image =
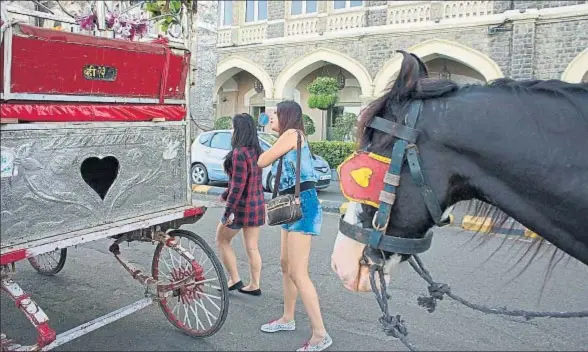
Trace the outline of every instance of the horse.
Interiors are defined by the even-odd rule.
[[[380,285],[388,285],[396,267],[430,248],[433,228],[447,225],[449,212],[456,203],[466,201],[475,204],[473,216],[489,216],[494,224],[491,233],[508,219],[516,221],[539,235],[539,247],[545,241],[588,266],[588,230],[584,222],[588,214],[588,83],[573,84],[558,80],[517,80],[502,78],[483,84],[468,84],[461,86],[450,80],[429,77],[427,66],[418,56],[399,50],[403,59],[397,79],[391,82],[386,93],[373,101],[360,112],[356,153],[368,153],[386,159],[390,166],[382,178],[384,189],[380,191],[378,199],[351,201],[341,220],[331,256],[331,267],[349,291],[368,291],[374,288],[369,279],[369,265],[380,260],[385,278]],[[341,185],[351,182],[349,174],[341,174]]]

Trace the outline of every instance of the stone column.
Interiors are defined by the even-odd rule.
[[[284,37],[285,14],[286,8],[286,1],[267,1],[268,10],[267,39],[275,38]]]
[[[535,41],[536,20],[534,19],[518,21],[513,22],[512,37],[511,68],[510,73],[510,77],[514,79],[531,79],[534,77]]]
[[[387,24],[388,10],[387,6],[389,2],[385,1],[365,1],[366,13],[366,26],[370,27],[386,25]]]
[[[191,134],[193,139],[200,131],[199,125],[207,128],[213,126],[214,116],[213,102],[215,93],[214,90],[216,79],[216,64],[218,60],[217,41],[217,35],[216,30],[218,26],[218,1],[210,0],[206,1],[198,1],[197,14],[193,20],[192,26],[193,36],[192,44],[190,48],[192,54],[190,62],[191,66],[192,84],[190,88],[190,102],[189,107],[191,118]]]

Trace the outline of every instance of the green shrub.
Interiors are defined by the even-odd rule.
[[[315,132],[315,126],[313,121],[308,115],[304,114],[301,116],[303,117],[303,121],[305,132],[307,136],[313,135]]]
[[[355,142],[325,141],[312,141],[309,143],[312,152],[317,155],[321,156],[328,162],[331,169],[335,169],[349,156],[355,151]]]
[[[232,116],[221,116],[223,117],[218,117],[214,122],[213,129],[217,130],[224,129],[231,129],[233,128],[232,123]],[[258,127],[258,120],[257,118],[252,116],[253,121],[256,128]]]
[[[218,117],[214,122],[213,129],[217,130],[226,129],[232,129],[232,117],[230,116],[221,116],[223,117]]]

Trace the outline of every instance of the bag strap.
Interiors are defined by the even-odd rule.
[[[300,177],[301,155],[301,138],[300,133],[297,129],[297,154],[296,169],[295,198],[299,198],[300,192]],[[276,177],[274,181],[274,188],[272,194],[272,199],[276,197],[278,192],[278,187],[282,172],[283,158],[285,156],[281,156],[278,164]]]
[[[274,186],[272,194],[272,199],[275,198],[276,198],[278,190],[279,181],[281,177],[283,161],[283,155],[280,159],[278,164],[276,177],[274,181]]]
[[[299,198],[300,194],[300,189],[301,159],[301,138],[300,131],[297,130],[297,153],[296,170],[295,191],[295,198]]]

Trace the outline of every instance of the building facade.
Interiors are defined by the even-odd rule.
[[[415,53],[425,61],[432,74],[449,77],[459,83],[484,82],[501,77],[551,79],[560,79],[572,82],[588,81],[588,1],[377,1],[343,0],[327,1],[305,0],[267,1],[256,0],[238,1],[219,1],[218,10],[216,85],[213,93],[214,115],[218,117],[245,111],[257,117],[260,112],[273,110],[278,102],[285,99],[293,99],[300,103],[304,112],[314,120],[316,131],[311,140],[330,139],[330,130],[341,113],[348,112],[357,114],[361,107],[379,95],[400,69],[401,55],[395,52],[400,49]],[[337,79],[340,85],[339,100],[336,106],[325,112],[309,108],[307,87],[317,76],[329,76]]]

